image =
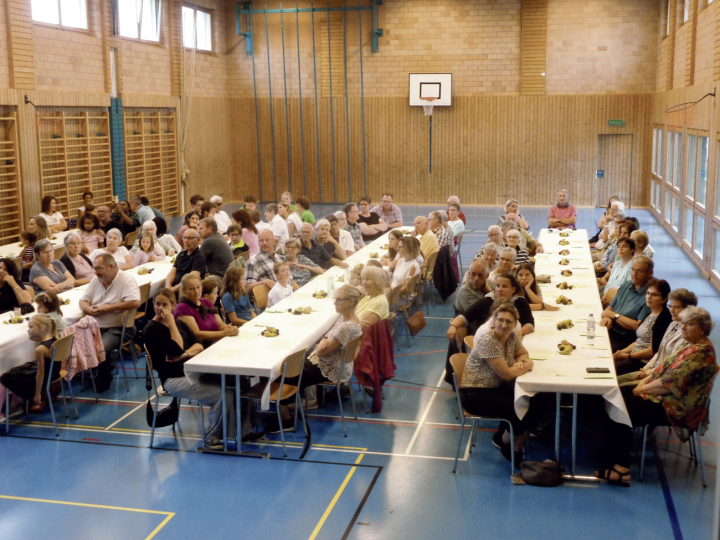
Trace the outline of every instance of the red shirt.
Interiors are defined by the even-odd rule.
[[[459,219],[464,223],[462,224],[466,224],[466,219],[464,213],[461,211],[459,211],[458,214]]]
[[[568,219],[572,217],[576,217],[577,213],[576,209],[573,205],[569,205],[564,208],[560,208],[557,204],[550,207],[548,214],[548,219]],[[555,228],[570,228],[574,229],[576,227],[573,225],[560,225]]]

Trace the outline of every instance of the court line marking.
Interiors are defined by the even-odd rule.
[[[406,455],[410,453],[414,444],[425,421],[433,404],[438,392],[433,392],[433,393],[418,424],[411,440],[405,452]],[[444,369],[435,387],[439,387],[442,383],[445,376],[445,371]]]
[[[139,405],[127,413],[111,424],[104,429],[104,431],[109,431],[116,425],[133,414],[144,406],[145,405],[144,403]]]
[[[344,480],[326,509],[323,515],[308,540],[313,540],[316,538],[333,509],[335,505],[345,489],[347,485],[357,469],[357,467],[352,467],[346,476]],[[364,454],[360,454],[354,464],[359,464],[364,456]]]
[[[82,507],[140,513],[151,514],[165,515],[165,518],[144,540],[150,540],[175,516],[175,512],[169,512],[149,510],[105,505],[99,505],[95,504],[43,499],[22,497],[14,496],[0,495],[0,499],[15,500],[29,502],[35,502]]]

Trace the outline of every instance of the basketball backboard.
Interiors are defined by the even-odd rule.
[[[429,73],[411,73],[409,76],[409,106],[422,106],[429,103],[421,98],[436,98],[432,103],[434,107],[443,106],[447,107],[451,106],[452,86],[451,88],[452,73],[435,74]]]

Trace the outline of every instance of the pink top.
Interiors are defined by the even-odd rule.
[[[576,209],[573,205],[569,205],[565,208],[559,208],[557,204],[551,206],[548,213],[548,218],[559,219],[568,219],[572,217],[576,217],[577,213]],[[576,227],[573,225],[564,225],[555,228],[570,228],[574,229]]]
[[[99,248],[104,246],[104,238],[95,230],[91,232],[83,231],[79,232],[83,243],[88,250],[88,254]]]
[[[243,228],[241,235],[242,240],[248,245],[249,251],[249,257],[254,256],[259,251],[258,238],[257,234],[247,229]]]
[[[75,279],[92,279],[95,275],[94,271],[91,265],[82,257],[79,255],[74,258],[70,257],[71,260],[75,268]]]
[[[166,258],[164,251],[158,243],[154,243],[154,250],[152,253],[148,253],[140,249],[134,254],[134,265],[137,266],[151,262],[150,259],[154,254],[156,261],[162,260]]]

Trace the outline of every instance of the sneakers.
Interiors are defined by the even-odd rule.
[[[274,434],[282,432],[280,431],[288,432],[294,430],[294,419],[290,418],[282,422],[282,428],[278,422],[277,416],[273,415],[269,415],[265,420],[264,431],[267,434]]]
[[[247,443],[251,443],[263,438],[265,433],[261,432],[253,432],[255,431],[245,434],[241,439],[241,443],[243,444]]]
[[[224,448],[223,441],[219,439],[208,439],[206,442],[205,448],[209,450],[218,451],[222,451]]]

